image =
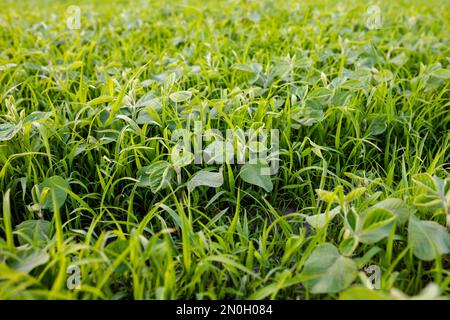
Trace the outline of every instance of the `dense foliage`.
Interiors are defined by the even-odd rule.
[[[77,1],[81,22],[76,24],[77,7],[66,1],[2,1],[0,15],[0,199],[0,298],[103,299],[166,299],[185,298],[208,299],[304,299],[405,298],[412,296],[431,298],[450,297],[450,179],[449,168],[450,72],[449,1],[388,1],[369,8],[367,1],[129,1]],[[256,163],[197,163],[172,135],[178,128],[193,134],[195,120],[205,130],[216,129],[224,135],[227,129],[279,131],[279,153],[267,146],[280,163],[274,176],[260,173],[272,159],[262,159]],[[246,156],[263,145],[246,141],[226,146]],[[219,135],[212,134],[204,143],[205,153],[213,154],[221,144]],[[371,291],[373,275],[379,286]]]

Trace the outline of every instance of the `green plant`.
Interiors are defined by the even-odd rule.
[[[0,170],[0,299],[345,299],[450,298],[450,276],[449,73],[449,3],[430,0],[380,2],[381,20],[371,16],[365,1],[151,1],[134,1],[131,7],[125,1],[79,0],[80,25],[67,20],[68,6],[64,1],[3,1],[0,16]],[[364,267],[377,266],[380,271],[380,289],[369,290]],[[79,286],[71,284],[72,272],[79,272]],[[232,140],[224,139],[228,129],[235,134]],[[271,170],[273,161],[280,161],[276,171]],[[274,140],[268,138],[276,129],[279,134]],[[252,139],[265,131],[264,140]]]

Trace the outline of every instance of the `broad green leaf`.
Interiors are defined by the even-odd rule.
[[[51,223],[46,220],[41,219],[37,220],[27,220],[23,222],[16,226],[15,232],[18,236],[18,238],[20,245],[31,244],[31,245],[35,244],[39,245],[47,243],[51,236],[50,229],[51,231]]]
[[[14,137],[20,129],[21,128],[19,125],[15,125],[10,123],[2,123],[4,124],[0,124],[0,141],[8,141],[14,138]]]
[[[436,179],[433,178],[430,174],[426,173],[420,173],[422,174],[417,174],[413,176],[413,181],[417,184],[423,187],[428,191],[433,193],[438,191],[437,190]]]
[[[350,259],[340,255],[338,249],[333,245],[329,243],[324,243],[326,244],[319,245],[312,253],[306,261],[302,273],[303,276],[312,276],[315,278],[305,282],[305,286],[313,293],[333,293],[341,291],[347,288],[355,279],[357,275],[357,268],[354,262]]]
[[[374,136],[382,134],[386,129],[387,127],[387,120],[385,116],[386,115],[374,115],[376,116],[369,117],[368,122],[369,120],[369,126],[368,130],[370,134]]]
[[[345,256],[351,256],[359,244],[359,241],[354,236],[350,236],[350,237],[342,241],[339,246],[339,251]]]
[[[450,71],[449,69],[445,69],[441,68],[431,73],[431,75],[440,79],[441,79],[445,80],[450,79]]]
[[[261,19],[261,15],[257,12],[256,11],[252,11],[247,14],[247,19],[252,22],[255,23],[259,23]]]
[[[203,170],[201,170],[193,175],[187,184],[187,188],[191,193],[196,187],[201,186],[206,186],[215,188],[220,187],[223,183],[223,177],[222,172],[214,172]]]
[[[188,91],[180,91],[170,94],[169,98],[174,102],[178,103],[186,101],[190,99],[192,95],[192,92]]]
[[[395,217],[391,212],[383,208],[372,207],[367,210],[362,216],[360,220],[362,224],[362,230],[368,230],[366,231],[377,229],[384,226],[389,223],[392,222]]]
[[[136,123],[140,125],[147,124],[154,124],[160,126],[161,124],[161,120],[158,113],[156,111],[149,107],[146,108],[141,110],[138,114],[136,121]]]
[[[271,169],[266,165],[259,163],[257,164],[244,164],[240,171],[240,175],[241,179],[248,183],[258,186],[262,188],[267,192],[272,192],[273,186],[270,176],[266,173]]]
[[[364,243],[374,243],[386,237],[388,237],[391,232],[392,228],[392,223],[397,217],[391,212],[383,208],[372,207],[367,210],[360,216],[356,234],[359,240]]]
[[[311,89],[310,93],[308,95],[308,99],[310,99],[306,101],[306,107],[310,107],[315,108],[322,110],[322,104],[325,104],[333,94],[333,90],[323,87],[316,87],[315,89]]]
[[[150,165],[149,170],[148,168],[147,174],[149,174],[150,184],[150,188],[153,193],[155,193],[162,189],[169,187],[173,177],[173,171],[172,167],[168,162],[162,161],[158,161],[157,163]]]
[[[173,178],[174,174],[171,164],[166,161],[156,161],[149,166],[143,167],[137,172],[138,186],[145,187],[150,187],[151,191],[155,193],[170,186],[170,184]]]
[[[324,114],[322,105],[318,102],[314,100],[309,100],[305,102],[305,106],[300,107],[291,109],[291,118],[292,122],[291,125],[294,129],[298,129],[302,126],[311,126],[317,122],[322,120],[324,118]]]
[[[46,251],[42,250],[34,251],[34,249],[31,253],[27,252],[23,255],[18,255],[17,260],[12,263],[12,268],[17,271],[25,273],[28,273],[37,267],[43,265],[48,262],[50,257]]]
[[[346,78],[359,81],[359,82],[366,83],[370,82],[372,76],[371,72],[367,69],[362,68],[364,69],[358,69],[354,71],[355,70],[345,69],[343,71],[343,76]]]
[[[397,216],[397,221],[401,224],[405,223],[408,219],[411,213],[411,210],[403,200],[395,198],[388,198],[374,205],[373,207],[386,209],[387,210],[391,212],[395,215]]]
[[[383,69],[379,71],[379,72],[374,75],[374,79],[379,82],[386,82],[391,81],[394,77],[393,73],[389,70],[385,69]]]
[[[408,243],[412,246],[414,255],[421,260],[430,261],[435,259],[444,254],[450,253],[450,234],[446,229],[446,228],[435,222],[431,221],[424,221],[419,219],[413,215],[411,215],[409,220],[408,235]]]
[[[263,69],[262,65],[258,63],[252,63],[250,64],[241,64],[235,65],[234,64],[233,69],[245,72],[250,73],[250,77],[249,81],[251,85],[252,84],[258,81],[261,77]]]
[[[222,141],[214,141],[208,145],[203,152],[204,159],[207,164],[211,164],[215,163],[219,164],[230,163],[234,156],[234,146],[230,142]]]
[[[107,257],[112,261],[116,260],[128,247],[130,245],[128,240],[123,240],[119,239],[109,243],[106,247],[105,245],[104,251]],[[123,273],[128,270],[127,266],[125,262],[121,262],[118,266],[114,271],[116,273]]]
[[[408,60],[408,59],[407,55],[403,52],[394,57],[390,58],[390,63],[396,64],[398,66],[403,66]]]
[[[414,204],[419,210],[427,212],[434,212],[438,210],[444,210],[444,212],[450,212],[450,179],[443,179],[436,176],[432,176],[426,173],[418,174],[413,177],[413,180],[419,187],[417,191],[418,193],[414,199]]]
[[[438,210],[446,208],[445,207],[445,203],[441,198],[434,194],[421,194],[414,197],[414,201],[413,203],[414,205],[419,211],[424,212],[433,212],[433,213]]]
[[[47,190],[47,195],[43,203],[41,203],[43,209],[48,209],[53,211],[52,189],[54,191],[55,197],[55,201],[59,209],[62,207],[67,197],[67,193],[64,189],[70,190],[70,186],[67,180],[59,176],[53,176],[48,178],[38,186],[41,193]]]
[[[44,120],[50,117],[53,114],[50,112],[35,111],[30,114],[23,119],[23,123],[29,123],[31,122]]]
[[[337,207],[329,211],[328,214],[324,213],[310,216],[306,216],[305,219],[311,226],[317,229],[321,229],[322,228],[337,215],[340,211],[340,207],[338,205]]]
[[[150,185],[150,181],[149,174],[147,174],[148,169],[149,171],[149,166],[142,166],[137,172],[136,177],[138,181],[137,184],[140,187],[149,187]]]
[[[441,296],[441,290],[438,284],[431,282],[432,283],[428,283],[426,287],[422,289],[420,293],[417,295],[413,296],[409,296],[400,290],[395,288],[391,289],[390,296],[391,294],[391,299],[402,300],[439,300],[443,299],[447,300],[448,298]]]
[[[359,224],[359,215],[358,215],[353,207],[352,206],[345,216],[344,224],[345,224],[347,230],[351,231],[352,233],[356,231]]]
[[[180,168],[188,165],[191,164],[194,159],[194,154],[184,148],[185,147],[179,147],[178,145],[173,148],[172,147],[171,156],[171,161],[173,166],[177,168]]]
[[[161,99],[162,98],[156,97],[155,97],[154,93],[150,92],[141,97],[136,103],[136,107],[138,108],[143,107],[147,107],[157,111],[161,110],[163,106]]]
[[[350,90],[362,90],[367,89],[369,88],[368,83],[369,82],[364,82],[357,79],[350,79],[341,83],[340,86],[342,88]]]

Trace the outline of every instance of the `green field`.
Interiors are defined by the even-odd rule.
[[[0,295],[0,299],[367,299],[450,298],[450,1],[416,1],[184,1],[14,1],[0,0]]]

